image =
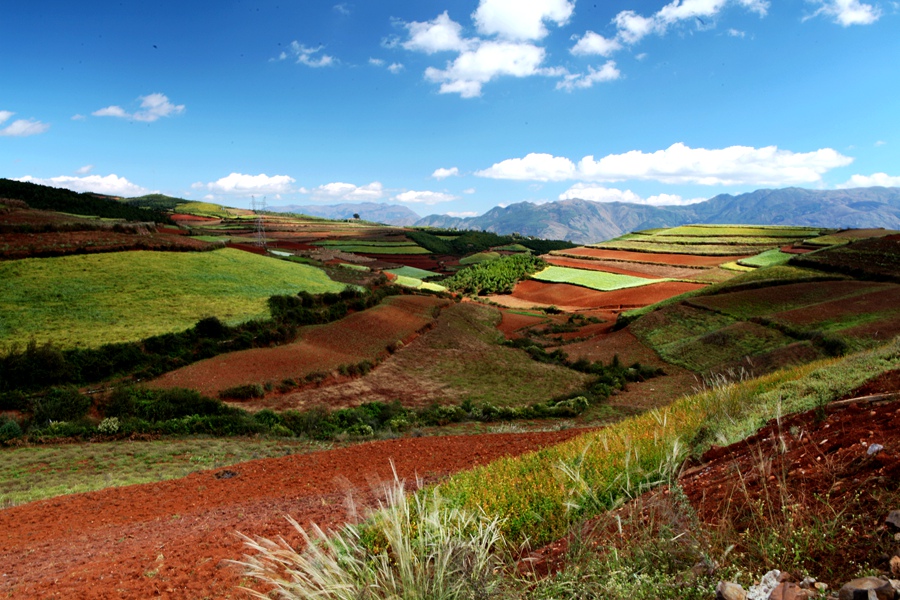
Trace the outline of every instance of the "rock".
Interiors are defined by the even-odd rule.
[[[716,588],[716,600],[747,600],[747,592],[738,584],[730,582],[720,581]]]
[[[867,455],[871,456],[879,452],[884,449],[883,445],[875,443],[868,445],[867,451]]]
[[[894,600],[895,596],[895,591],[889,581],[876,577],[865,577],[850,581],[842,586],[839,592],[839,600]]]
[[[891,527],[895,530],[900,530],[900,510],[891,510],[885,520],[886,524]]]
[[[900,576],[900,556],[894,555],[890,560],[890,569],[892,574],[896,577]]]
[[[780,579],[782,575],[781,571],[776,569],[768,572],[762,578],[759,584],[750,587],[747,593],[747,600],[768,600],[770,595],[775,588],[781,583]]]
[[[810,600],[816,597],[817,593],[811,590],[802,588],[800,585],[790,582],[783,582],[778,584],[769,596],[769,600]]]

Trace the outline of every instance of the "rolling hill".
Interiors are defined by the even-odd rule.
[[[269,210],[277,212],[289,212],[336,220],[353,218],[353,214],[359,214],[361,219],[368,221],[398,226],[410,226],[420,219],[420,216],[405,206],[368,202],[366,203],[346,203],[331,205],[294,205],[269,207]]]

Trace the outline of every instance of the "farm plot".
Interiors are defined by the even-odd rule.
[[[787,263],[793,256],[793,254],[784,252],[777,248],[765,251],[755,256],[738,261],[739,265],[747,266],[756,268],[767,267]]]
[[[615,310],[647,306],[680,294],[706,287],[700,284],[681,282],[665,282],[648,284],[640,287],[607,292],[602,292],[578,286],[561,283],[549,283],[533,280],[525,280],[516,285],[511,296],[501,295],[487,297],[491,300],[506,306],[527,308],[533,306],[555,306],[568,310],[575,310],[595,308],[604,308]]]
[[[659,240],[646,241],[638,239],[613,240],[593,246],[601,249],[622,250],[651,253],[677,253],[704,256],[728,256],[736,254],[755,254],[774,245],[783,244],[783,239],[771,244],[758,244],[735,243],[721,244],[711,243],[679,244],[665,241],[664,237]]]
[[[825,302],[836,301],[887,289],[897,289],[898,286],[890,284],[854,281],[826,281],[813,283],[799,283],[692,298],[688,303],[715,311],[725,313],[737,319],[745,319],[809,307]]]
[[[882,237],[864,240],[796,257],[792,264],[796,264],[829,271],[848,274],[862,278],[874,278],[900,282],[900,235],[891,235]]]
[[[593,271],[555,266],[551,266],[532,275],[535,280],[556,283],[567,283],[601,291],[611,291],[642,286],[658,282],[658,280],[606,272],[602,271]]]
[[[399,341],[407,341],[434,320],[434,310],[447,304],[447,300],[422,296],[394,296],[386,299],[382,304],[367,310],[351,314],[343,319],[329,324],[301,328],[299,341],[278,347],[246,350],[227,354],[205,360],[166,374],[151,382],[149,386],[160,388],[187,387],[211,395],[236,386],[303,378],[314,373],[328,374],[342,366],[355,365],[363,361],[374,362],[386,353],[387,347]]]
[[[412,255],[427,254],[431,254],[430,251],[414,244],[400,244],[392,243],[388,244],[355,242],[323,244],[317,241],[317,245],[323,245],[345,252],[369,254]]]
[[[571,249],[563,251],[555,251],[550,254],[561,256],[572,256],[576,258],[597,258],[655,264],[685,266],[717,266],[723,263],[738,260],[756,254],[755,250],[741,254],[735,254],[733,250],[730,256],[704,256],[693,254],[687,254],[675,252],[645,252],[626,250],[607,249],[591,246]]]
[[[391,402],[398,399],[406,406],[426,406],[430,404],[456,404],[468,400],[478,405],[488,403],[497,406],[522,406],[552,398],[579,389],[588,379],[587,375],[559,366],[540,363],[529,357],[524,351],[499,345],[503,338],[496,328],[500,320],[500,312],[494,308],[468,302],[451,304],[441,311],[434,328],[413,340],[364,377],[332,386],[309,389],[274,400],[279,408],[284,408],[323,404],[332,407],[353,406],[370,401]]]
[[[881,289],[866,293],[820,303],[813,306],[778,312],[771,317],[774,321],[787,324],[805,331],[817,331],[843,333],[853,330],[857,335],[857,341],[866,345],[868,335],[863,335],[879,329],[886,330],[896,330],[900,321],[900,285],[889,284]]]
[[[637,233],[648,233],[653,236],[665,237],[678,236],[688,236],[708,238],[725,237],[764,238],[806,238],[818,236],[827,231],[834,231],[816,227],[782,226],[777,225],[769,226],[723,225],[687,225],[670,228]]]
[[[699,336],[691,336],[654,347],[664,360],[697,372],[703,372],[731,363],[739,363],[747,357],[751,358],[788,345],[797,341],[774,329],[750,322],[737,322]]]
[[[304,290],[314,293],[341,291],[345,286],[331,280],[319,269],[227,249],[200,253],[128,252],[0,262],[0,345],[23,344],[32,339],[39,343],[52,342],[62,348],[81,346],[93,347],[108,343],[140,340],[149,336],[187,329],[203,317],[216,316],[230,324],[269,316],[266,299],[273,294],[291,294]]]
[[[403,267],[391,269],[387,269],[386,272],[392,273],[398,276],[412,277],[414,278],[423,280],[439,276],[441,274],[408,266],[403,266]]]
[[[208,250],[213,247],[209,243],[185,236],[156,233],[137,234],[103,230],[90,231],[49,232],[43,233],[0,233],[0,255],[5,260],[44,257],[55,257],[76,254],[87,254],[117,252],[129,250],[184,251],[197,251]]]
[[[617,260],[576,258],[553,255],[541,256],[548,264],[557,266],[588,270],[593,270],[632,276],[656,279],[692,279],[699,276],[709,269],[688,268],[657,264],[622,261]]]

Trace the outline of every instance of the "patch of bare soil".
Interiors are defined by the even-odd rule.
[[[387,347],[399,341],[408,342],[433,321],[432,309],[446,304],[447,300],[423,296],[393,296],[378,306],[353,314],[333,323],[302,328],[299,341],[281,346],[246,350],[225,354],[198,362],[165,374],[147,385],[158,388],[187,387],[208,395],[216,395],[219,391],[240,385],[270,382],[278,383],[286,379],[302,379],[312,373],[328,373],[344,365],[354,365],[366,360],[374,362],[388,352]]]
[[[640,262],[656,264],[694,266],[715,266],[725,263],[747,258],[752,255],[718,256],[707,256],[683,254],[655,253],[621,250],[610,250],[586,247],[580,247],[560,252],[569,255],[583,257]]]
[[[50,232],[40,233],[0,233],[0,254],[5,259],[19,259],[35,257],[51,257],[76,254],[115,252],[134,250],[178,251],[200,251],[215,248],[212,244],[185,236],[156,233],[135,234],[104,230],[89,231]]]
[[[512,296],[533,306],[553,305],[565,310],[574,311],[589,308],[604,308],[617,311],[642,307],[690,291],[706,287],[702,284],[679,282],[663,282],[633,288],[604,292],[564,283],[547,283],[534,280],[526,280],[516,284]]]
[[[243,578],[239,570],[226,561],[241,559],[245,549],[235,532],[272,538],[280,536],[297,545],[300,539],[282,517],[289,514],[306,527],[313,521],[328,530],[355,518],[345,503],[350,493],[358,508],[372,507],[377,499],[371,485],[390,480],[392,461],[400,477],[411,481],[417,475],[433,481],[454,472],[508,456],[517,455],[570,439],[583,431],[572,429],[553,432],[410,438],[369,443],[336,450],[248,462],[213,471],[195,473],[182,479],[66,496],[0,510],[0,596],[17,599],[48,598],[82,599],[211,598],[246,598],[234,587],[254,583]]]
[[[568,267],[609,272],[645,278],[694,279],[710,269],[702,268],[693,268],[619,260],[576,258],[561,256],[546,255],[542,257],[550,264]]]

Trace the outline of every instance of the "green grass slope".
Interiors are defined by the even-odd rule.
[[[321,269],[263,257],[231,249],[202,253],[128,252],[0,262],[0,346],[26,343],[33,339],[39,343],[52,342],[62,348],[81,346],[93,347],[112,342],[135,341],[154,335],[186,329],[203,317],[215,316],[231,324],[268,316],[266,299],[273,294],[340,292],[345,286],[329,279]]]

